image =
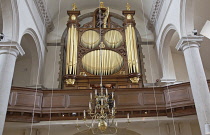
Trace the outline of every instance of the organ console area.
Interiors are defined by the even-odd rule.
[[[110,11],[109,7],[106,7],[102,1],[99,6],[90,16],[81,18],[80,11],[75,9],[77,9],[75,3],[71,11],[67,11],[69,18],[67,25],[67,31],[64,50],[63,69],[63,76],[62,89],[92,89],[100,87],[101,75],[103,79],[103,87],[112,89],[115,88],[139,88],[143,87],[142,82],[142,74],[140,58],[140,39],[137,39],[136,32],[134,16],[136,11],[130,9],[129,3],[126,5],[127,9],[122,12],[123,16],[121,18],[122,22],[112,13]],[[84,23],[88,17],[91,21]]]

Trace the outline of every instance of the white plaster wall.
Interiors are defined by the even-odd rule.
[[[161,64],[163,75],[161,79],[164,80],[176,80],[175,70],[174,67],[174,63],[172,57],[172,52],[169,46],[165,46],[163,50],[163,54],[159,54],[161,55],[159,56],[161,61]]]
[[[13,81],[12,85],[15,86],[21,87],[25,87],[30,85],[31,69],[31,61],[30,57],[27,57],[23,56],[22,58],[18,58],[16,62],[15,69],[13,77]]]
[[[44,87],[49,88],[58,88],[59,82],[59,66],[61,59],[60,55],[61,51],[61,47],[59,46],[55,47],[57,46],[48,46],[47,49],[48,50],[46,54],[45,64],[44,75]]]
[[[210,80],[210,70],[208,70],[204,68],[207,80]]]
[[[187,82],[189,82],[189,79],[186,66],[184,56],[181,54],[176,53],[172,53],[172,54],[174,65],[176,77],[176,81]]]
[[[153,45],[142,45],[142,52],[144,56],[143,60],[144,64],[144,68],[146,69],[145,76],[146,74],[146,79],[147,83],[156,83],[154,82],[158,79],[160,79],[160,68],[158,64],[156,49]]]

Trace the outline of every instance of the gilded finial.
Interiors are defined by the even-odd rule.
[[[100,8],[105,8],[104,3],[105,2],[100,2]]]
[[[126,9],[130,11],[131,9],[131,7],[129,3],[126,4]]]
[[[74,12],[77,8],[76,4],[74,2],[72,5],[72,9]]]

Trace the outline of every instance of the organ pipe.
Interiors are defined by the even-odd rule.
[[[77,29],[73,24],[70,28],[69,26],[68,33],[67,45],[66,58],[66,74],[75,75],[76,75],[77,69],[77,55],[78,39],[78,31]]]
[[[122,66],[123,64],[123,60],[122,56],[117,53],[113,51],[107,50],[101,50],[101,53],[100,50],[95,50],[97,51],[93,51],[85,55],[82,59],[83,68],[87,70],[88,72],[92,74],[99,75],[102,73],[102,75],[109,75],[114,73],[119,70]],[[91,63],[90,61],[91,58]]]
[[[129,24],[126,29],[126,45],[127,49],[128,65],[128,70],[130,74],[133,73],[138,73],[140,72],[139,67],[137,51],[136,38],[135,31],[134,27],[130,24]]]

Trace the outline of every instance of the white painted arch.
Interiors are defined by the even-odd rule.
[[[177,32],[177,28],[172,24],[168,24],[170,25],[167,25],[163,32],[161,39],[159,51],[159,60],[161,64],[162,74],[162,81],[165,82],[188,82],[189,80],[184,57],[182,52],[178,52],[175,48],[177,44],[180,39],[181,36],[182,35]]]
[[[40,84],[41,75],[43,63],[43,57],[41,51],[41,45],[38,37],[36,33],[33,29],[29,28],[27,29],[26,29],[21,39],[20,43],[22,47],[25,51],[26,55],[17,59],[17,61],[14,75],[13,84],[15,86],[27,87],[28,86],[35,86]],[[22,76],[22,80],[18,80],[21,78]],[[27,76],[23,76],[26,74],[27,74]],[[25,64],[22,63],[26,62],[25,63]]]

